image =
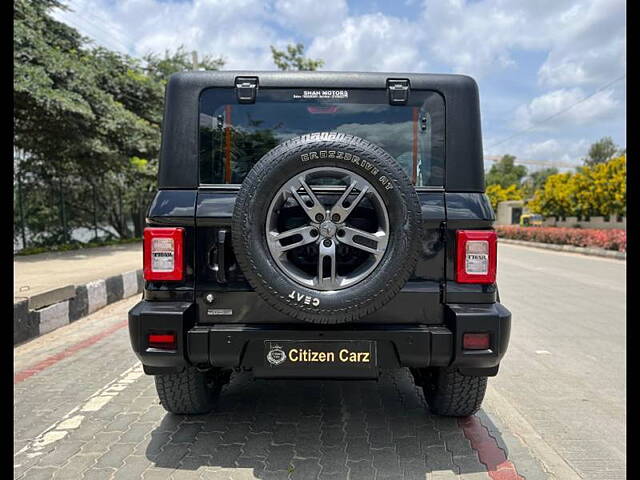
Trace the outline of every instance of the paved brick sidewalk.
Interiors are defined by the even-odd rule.
[[[67,435],[33,459],[23,458],[38,452],[31,448],[17,457],[27,462],[16,468],[16,478],[156,479],[225,478],[297,479],[334,478],[372,479],[377,478],[423,479],[429,474],[431,479],[488,479],[485,466],[481,464],[455,419],[433,417],[425,408],[422,397],[405,370],[383,377],[380,382],[253,382],[248,374],[237,374],[224,390],[216,411],[206,416],[184,417],[169,415],[159,406],[151,378],[141,375],[103,408],[84,420],[80,428],[69,430]],[[141,374],[139,367],[128,373]]]
[[[406,369],[385,373],[379,382],[322,381],[259,381],[246,374],[236,374],[223,390],[217,408],[209,415],[188,417],[168,415],[158,403],[152,377],[144,375],[130,348],[127,327],[118,328],[135,299],[127,299],[15,349],[17,372],[29,369],[31,356],[40,344],[48,344],[47,358],[55,358],[43,369],[14,383],[14,479],[22,479],[278,479],[443,479],[490,480],[487,470],[457,419],[436,417],[426,408],[422,393]],[[487,429],[499,461],[510,456],[501,431],[482,410],[477,417]],[[528,456],[527,480],[547,479],[534,459]],[[72,338],[74,344],[82,344],[106,331],[112,332],[101,339],[66,356]],[[494,465],[497,473],[506,474],[504,467]],[[43,363],[43,354],[32,361]]]
[[[142,268],[142,247],[141,243],[82,249],[64,252],[55,252],[42,254],[14,257],[14,302],[18,300],[61,287],[81,284]]]

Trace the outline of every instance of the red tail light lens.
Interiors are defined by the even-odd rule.
[[[468,230],[458,230],[456,239],[457,249],[456,281],[460,283],[469,283],[490,284],[495,282],[496,276],[497,252],[497,237],[495,231],[489,230],[474,231]]]
[[[155,333],[157,334],[148,334],[148,344],[149,348],[154,348],[168,350],[176,350],[176,337],[175,333],[167,333],[161,334]]]
[[[184,229],[180,227],[174,228],[145,228],[144,233],[143,252],[144,276],[145,280],[152,281],[179,281],[183,279],[183,257]]]
[[[463,336],[463,349],[468,350],[484,350],[489,349],[490,345],[490,337],[489,333],[465,333]]]

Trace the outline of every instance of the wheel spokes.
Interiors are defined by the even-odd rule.
[[[338,221],[344,222],[352,211],[357,206],[364,196],[369,190],[370,184],[360,181],[361,185],[359,187],[357,179],[351,182],[350,186],[346,188],[345,192],[331,209],[330,214],[330,218],[334,218],[334,214],[339,216]],[[348,198],[357,185],[359,192],[355,199],[347,206],[344,205],[345,200]]]
[[[268,240],[278,252],[280,255],[294,248],[314,242],[317,238],[317,233],[314,237],[313,232],[317,230],[312,226],[303,226],[279,233],[273,232],[269,232]],[[302,237],[298,240],[283,246],[282,241],[296,235]]]
[[[294,185],[289,185],[289,190],[294,197],[305,212],[311,221],[315,222],[317,221],[316,216],[320,215],[324,218],[326,211],[315,195],[312,190],[307,184],[302,176],[297,178],[297,182],[305,191],[312,205],[310,205],[302,198],[298,192],[298,187]]]
[[[331,242],[329,246],[325,245],[324,242],[320,242],[319,246],[318,269],[318,286],[324,289],[333,289],[337,286],[336,261],[336,253],[335,242]]]
[[[381,231],[374,233],[367,232],[362,230],[347,226],[345,226],[341,229],[344,231],[344,235],[338,238],[340,242],[345,244],[372,254],[378,256],[384,253],[387,243],[388,238],[385,232]]]
[[[367,277],[383,258],[389,239],[389,220],[386,206],[373,184],[356,173],[336,167],[318,167],[291,176],[280,188],[270,205],[266,223],[266,240],[275,262],[290,279],[306,287],[323,291],[336,291],[354,284]],[[280,227],[295,218],[295,227],[281,232]],[[284,222],[280,219],[281,213],[292,216]],[[332,203],[327,199],[332,195],[338,202]],[[299,218],[300,208],[304,212],[303,219]],[[323,178],[329,178],[333,180],[327,184]],[[365,225],[372,225],[372,228],[362,229]],[[345,262],[344,270],[338,262]],[[321,197],[320,191],[328,193]],[[336,180],[343,186],[337,187]],[[366,230],[377,229],[374,233]],[[359,219],[352,218],[357,214]]]

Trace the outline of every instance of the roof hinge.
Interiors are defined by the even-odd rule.
[[[235,84],[236,91],[237,97],[239,103],[255,103],[256,98],[256,94],[258,86],[258,77],[236,77]]]
[[[408,79],[387,79],[387,87],[389,94],[389,103],[392,105],[403,105],[407,103],[409,95],[410,84]]]

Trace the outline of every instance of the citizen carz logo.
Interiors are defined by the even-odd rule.
[[[320,305],[320,299],[316,297],[312,297],[292,290],[292,292],[287,296],[291,299],[299,303],[316,307]]]
[[[386,190],[390,190],[394,187],[392,181],[384,175],[379,175],[380,171],[370,162],[350,153],[337,150],[323,150],[321,151],[312,151],[308,153],[301,154],[301,161],[304,163],[314,160],[323,159],[334,159],[352,163],[358,166],[378,179],[378,180]]]
[[[273,365],[278,365],[284,362],[287,358],[286,354],[280,346],[276,345],[272,347],[268,353],[266,357],[269,363]]]

